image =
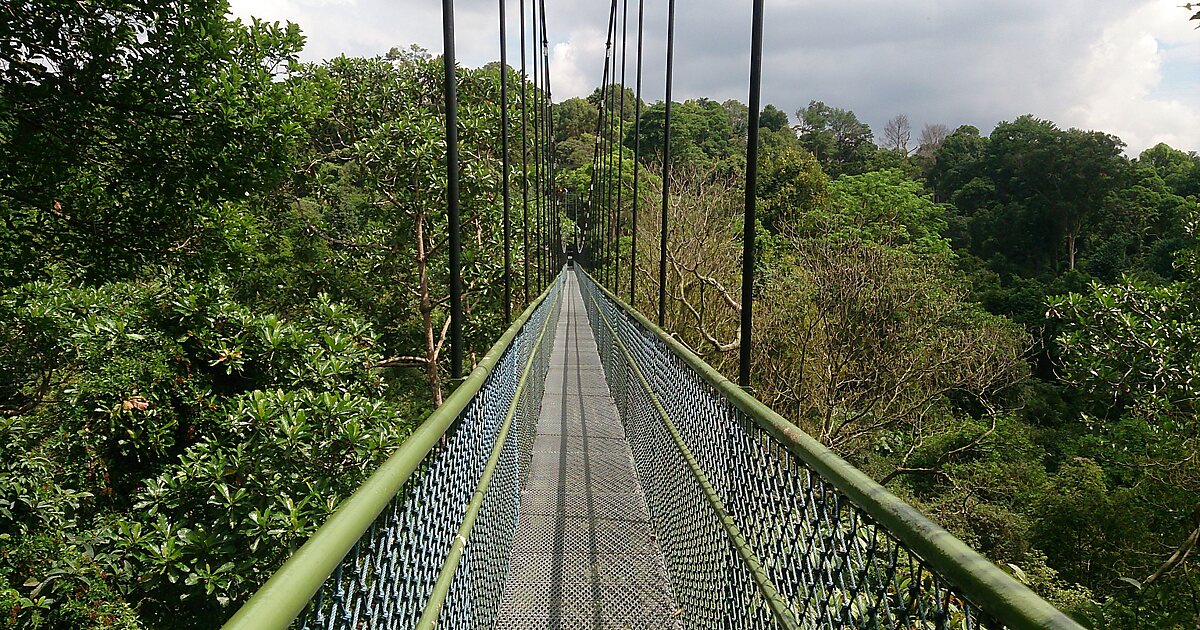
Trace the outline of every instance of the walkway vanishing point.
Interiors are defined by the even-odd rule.
[[[229,629],[338,628],[589,629],[896,628],[1081,628],[1023,585],[738,387],[595,281],[582,269],[565,269],[513,324],[460,386],[224,626]]]
[[[520,521],[514,541],[507,586],[496,627],[509,629],[584,628],[679,628],[674,614],[679,610],[670,592],[661,550],[655,536],[629,444],[608,387],[576,279],[568,273],[563,287],[564,291],[527,480],[521,496]]]

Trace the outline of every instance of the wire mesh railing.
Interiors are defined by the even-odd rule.
[[[689,628],[903,628],[907,629],[1044,628],[1080,628],[1077,624],[941,528],[733,384],[585,274],[577,274],[612,395],[620,411],[685,625]]]
[[[520,316],[464,382],[286,564],[226,623],[225,628],[264,630],[297,627],[307,629],[422,628],[480,629],[493,627],[503,593],[513,537],[518,520],[521,488],[527,473],[553,341],[563,280],[561,276]]]

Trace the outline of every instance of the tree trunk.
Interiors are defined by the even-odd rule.
[[[425,361],[426,375],[436,407],[443,403],[443,395],[438,367],[438,348],[434,338],[433,309],[433,301],[430,291],[428,275],[428,263],[423,221],[424,213],[418,213],[415,217],[417,249],[417,261],[419,284],[420,305],[425,343]]]
[[[1068,260],[1069,264],[1069,270],[1075,271],[1077,250],[1077,235],[1073,232],[1068,232],[1067,237]]]

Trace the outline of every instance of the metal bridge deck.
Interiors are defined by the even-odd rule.
[[[522,494],[520,520],[513,547],[509,577],[496,628],[500,630],[537,629],[643,629],[682,628],[666,575],[662,554],[647,512],[646,502],[618,413],[609,392],[575,275],[568,272],[528,477]]]

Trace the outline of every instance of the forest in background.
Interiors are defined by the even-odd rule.
[[[420,49],[395,49],[380,58],[298,63],[303,38],[297,26],[230,21],[225,1],[153,2],[30,7],[0,50],[0,620],[21,628],[201,628],[225,619],[449,391],[441,66]],[[916,134],[899,115],[877,136],[850,111],[815,101],[793,115],[769,105],[762,114],[753,387],[760,398],[1092,628],[1193,628],[1200,619],[1200,579],[1192,549],[1200,533],[1200,455],[1197,420],[1200,254],[1192,229],[1200,193],[1200,156],[1160,144],[1131,159],[1118,138],[1026,116],[982,130],[931,125]],[[747,110],[741,103],[694,99],[673,105],[666,328],[728,375],[736,371],[741,226]],[[555,153],[525,160],[554,159],[560,198],[582,198],[593,175],[599,105],[607,97],[623,204],[611,236],[628,262],[632,245],[633,145],[641,145],[637,307],[656,312],[664,104],[637,104],[631,90],[612,87],[554,105]],[[499,65],[460,71],[467,358],[481,355],[504,330]],[[527,280],[515,264],[516,312],[551,275],[536,262]],[[511,90],[510,136],[520,138],[520,89]],[[512,152],[514,194],[523,182],[518,144]],[[596,257],[596,275],[628,273]],[[544,95],[527,85],[531,112]]]

